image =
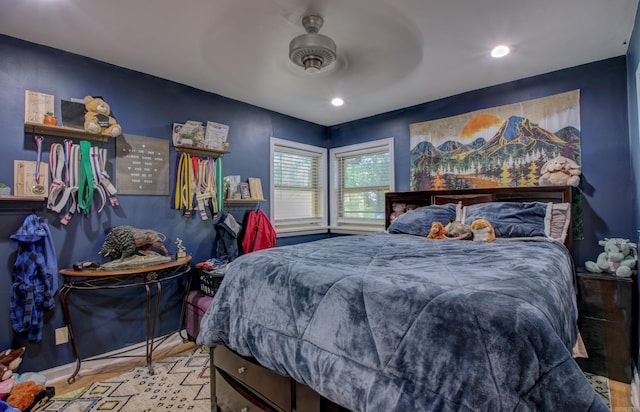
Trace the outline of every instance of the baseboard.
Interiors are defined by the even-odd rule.
[[[83,359],[78,376],[93,374],[107,366],[112,369],[120,367],[132,367],[146,364],[146,343],[142,342],[133,345],[89,358]],[[179,335],[186,336],[186,330],[181,333],[177,332],[157,338],[154,345],[153,360],[174,348],[184,344],[184,339]],[[40,372],[46,379],[46,384],[52,386],[60,382],[64,382],[74,371],[76,367],[76,362],[75,362],[45,370]],[[117,355],[126,353],[126,357],[117,357]],[[157,342],[161,342],[158,346]]]
[[[631,389],[631,404],[634,410],[640,410],[640,376],[637,367],[633,367],[633,376],[631,384],[630,383]]]

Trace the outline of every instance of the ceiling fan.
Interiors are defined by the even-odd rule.
[[[296,37],[290,42],[289,49],[289,56],[291,61],[297,65],[304,68],[306,73],[318,73],[321,69],[332,65],[336,59],[336,44],[332,39],[322,34],[318,33],[324,22],[322,17],[315,15],[310,15],[303,18],[302,23],[307,33]]]

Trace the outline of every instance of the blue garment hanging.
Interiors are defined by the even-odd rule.
[[[30,341],[41,341],[44,315],[44,310],[51,310],[55,305],[53,298],[57,290],[58,284],[57,262],[49,228],[45,220],[34,214],[28,216],[15,234],[9,238],[18,241],[18,252],[14,269],[10,304],[11,320],[14,331],[18,333],[26,333]]]

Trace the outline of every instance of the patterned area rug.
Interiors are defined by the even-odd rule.
[[[609,408],[611,410],[610,395],[610,390],[608,378],[596,375],[585,372],[585,375],[591,384],[594,389],[600,396]]]
[[[56,396],[39,411],[47,412],[61,411],[68,412],[146,412],[182,410],[201,411],[209,410],[210,405],[209,386],[209,353],[201,348],[197,348],[154,362],[154,375],[150,375],[146,366],[137,367],[121,375],[104,381],[91,384],[75,391]],[[611,408],[608,378],[585,373],[586,377],[608,406]],[[218,394],[219,405],[222,411],[229,411],[225,401],[225,394]]]
[[[101,382],[97,382],[77,390],[54,397],[41,411],[87,412],[92,411],[127,412],[141,412],[187,410],[196,411],[205,411],[210,409],[209,374],[209,353],[199,348],[153,362],[154,375],[150,375],[146,366],[137,367],[121,375]]]

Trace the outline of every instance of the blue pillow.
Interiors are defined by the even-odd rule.
[[[437,221],[445,225],[456,219],[457,211],[457,204],[450,203],[445,205],[438,205],[424,206],[405,213],[397,217],[388,228],[388,232],[392,234],[409,234],[419,236],[427,236],[433,222]]]
[[[545,225],[545,218],[547,214],[548,204],[537,202],[491,202],[465,206],[463,212],[463,223],[470,225],[475,219],[486,219],[493,225],[496,237],[529,237],[546,236]]]

